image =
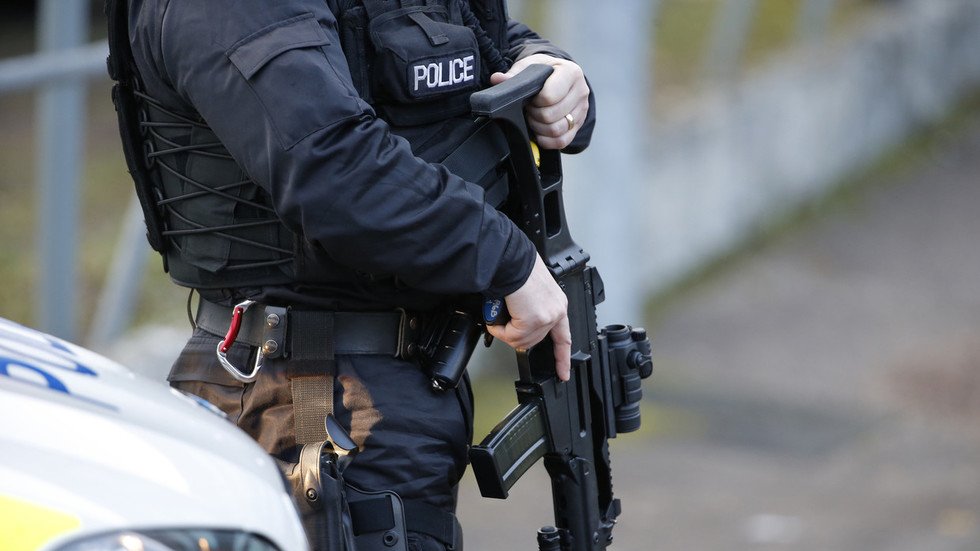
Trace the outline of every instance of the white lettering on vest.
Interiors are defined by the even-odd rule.
[[[414,84],[414,91],[418,92],[421,86],[428,90],[433,90],[466,83],[474,80],[474,55],[470,55],[460,58],[445,59],[432,63],[413,65]]]

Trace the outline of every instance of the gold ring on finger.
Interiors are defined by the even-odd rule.
[[[575,120],[571,113],[567,113],[564,117],[568,125],[568,127],[567,131],[571,131],[574,128],[575,124]]]

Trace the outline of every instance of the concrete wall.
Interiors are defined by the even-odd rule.
[[[939,120],[966,94],[980,85],[980,2],[973,0],[914,0],[883,7],[854,33],[817,49],[791,52],[722,93],[703,95],[655,126],[643,178],[637,190],[641,212],[633,212],[641,220],[630,240],[639,252],[625,269],[639,268],[641,290],[658,292],[707,261],[730,250],[779,215],[831,190],[846,174],[865,166],[924,124]]]

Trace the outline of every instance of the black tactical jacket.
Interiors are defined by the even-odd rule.
[[[232,301],[243,293],[270,303],[341,309],[428,308],[449,294],[472,293],[501,297],[519,288],[528,277],[535,256],[532,245],[510,220],[483,201],[483,189],[415,156],[407,141],[397,135],[356,92],[339,38],[333,6],[323,0],[129,0],[129,38],[146,93],[169,108],[189,116],[201,116],[249,178],[267,192],[278,217],[296,236],[307,257],[332,268],[318,271],[315,280],[305,280],[300,266],[293,284],[210,292],[208,299]],[[511,48],[503,53],[513,60],[537,52],[568,57],[520,23],[509,21],[506,32]],[[594,120],[594,108],[568,151],[576,152],[588,145]],[[257,35],[278,37],[255,41]]]

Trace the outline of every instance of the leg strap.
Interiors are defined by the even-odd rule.
[[[447,550],[453,551],[461,548],[461,528],[455,515],[422,502],[412,500],[405,502],[406,525],[409,531],[422,533],[433,537],[446,545]]]
[[[333,376],[328,374],[297,376],[290,379],[293,405],[295,437],[297,445],[303,445],[326,440],[325,420],[327,415],[333,413]]]
[[[359,551],[371,536],[375,539],[382,538],[387,534],[388,541],[381,540],[388,549],[392,538],[405,539],[405,530],[428,535],[440,541],[450,551],[461,549],[461,530],[455,515],[420,501],[412,500],[402,501],[394,492],[362,492],[348,485],[347,494],[354,534],[357,539]],[[399,531],[400,517],[404,515],[404,529]]]

